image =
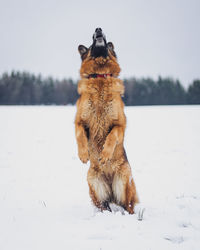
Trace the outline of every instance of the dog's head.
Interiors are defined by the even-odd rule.
[[[93,35],[93,41],[92,45],[88,48],[82,45],[79,45],[78,49],[81,56],[82,62],[80,73],[82,77],[88,77],[93,74],[108,74],[112,76],[116,77],[119,75],[120,69],[119,65],[117,61],[117,57],[115,52],[114,50],[114,46],[111,41],[107,43],[106,38],[101,28],[96,28],[95,32]]]

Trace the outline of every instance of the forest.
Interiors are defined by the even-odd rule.
[[[78,97],[77,88],[77,82],[71,79],[64,79],[60,80],[49,77],[44,78],[40,75],[32,74],[28,72],[23,72],[13,71],[9,73],[3,73],[0,77],[0,105],[71,105],[75,104]],[[198,78],[192,82],[187,89],[183,87],[179,80],[175,80],[171,78],[162,78],[160,75],[156,81],[151,78],[134,78],[124,79],[125,89],[123,100],[126,106],[149,105],[177,105],[196,104],[200,104],[200,81]]]

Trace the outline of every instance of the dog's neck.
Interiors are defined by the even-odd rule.
[[[79,81],[78,86],[78,93],[81,95],[86,93],[87,94],[95,94],[99,93],[100,89],[103,90],[105,87],[107,94],[118,93],[122,96],[123,96],[124,92],[124,86],[123,81],[118,78],[109,77],[105,78],[103,77],[101,77],[96,78],[83,78]]]
[[[96,75],[98,75],[98,78],[103,77],[101,78],[105,78],[104,74],[105,76],[106,74],[106,78],[111,78],[109,77],[112,73],[112,78],[116,78],[118,77],[120,72],[120,68],[116,58],[106,58],[100,57],[95,59],[91,58],[85,59],[82,63],[80,71],[80,74],[81,78],[97,78]]]

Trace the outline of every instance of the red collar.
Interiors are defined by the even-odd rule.
[[[88,77],[88,79],[93,78],[107,78],[108,76],[112,77],[112,74],[92,74],[88,75],[87,79]]]

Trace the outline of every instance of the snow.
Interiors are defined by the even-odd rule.
[[[0,113],[1,120],[0,125],[0,250],[6,250],[81,249],[91,250],[122,249],[138,249],[143,250],[168,249],[195,250],[200,249],[200,132],[200,106],[131,107],[125,109],[127,120],[127,128],[125,138],[125,146],[141,202],[137,209],[145,208],[143,220],[139,222],[137,214],[131,215],[127,214],[123,215],[120,211],[99,213],[95,210],[90,201],[86,178],[89,165],[82,164],[78,158],[74,132],[74,119],[76,108],[68,106],[62,107],[49,106],[33,107],[8,107],[0,106]]]

